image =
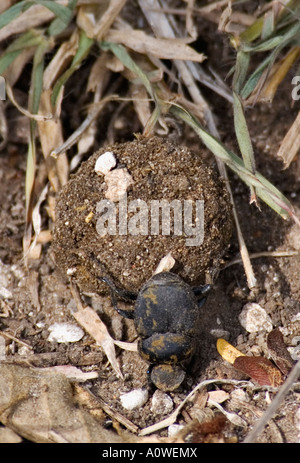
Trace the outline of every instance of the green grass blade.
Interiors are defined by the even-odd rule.
[[[256,189],[257,196],[259,197],[284,219],[291,217],[295,218],[291,205],[287,198],[273,185],[265,178],[257,172],[254,174],[246,168],[242,159],[228,149],[218,140],[201,127],[198,121],[187,111],[183,108],[176,104],[173,104],[170,109],[171,113],[180,118],[193,128],[200,138],[205,146],[216,156],[219,158],[243,180],[249,187],[252,186]]]
[[[277,36],[270,38],[255,46],[246,44],[242,46],[243,51],[246,52],[253,52],[251,53],[257,52],[255,53],[261,52],[265,52],[273,49],[279,45],[282,44],[283,40],[283,36]]]
[[[240,94],[241,90],[242,89],[246,79],[247,74],[250,61],[250,55],[249,53],[245,53],[242,49],[237,52],[234,74],[233,79],[233,89],[237,92],[235,93]]]
[[[263,73],[268,66],[272,66],[276,59],[278,53],[276,49],[274,54],[274,51],[269,55],[263,61],[256,69],[251,75],[246,82],[243,88],[240,93],[240,95],[243,99],[247,99],[250,94],[252,93],[259,81]]]
[[[26,48],[35,47],[39,45],[43,39],[42,35],[33,30],[29,30],[31,31],[26,32],[19,37],[10,44],[0,58],[0,75],[4,74],[3,73],[20,53]]]
[[[66,23],[63,21],[58,17],[55,18],[51,23],[48,29],[48,34],[51,36],[55,36],[61,33],[68,26],[70,22],[75,8],[77,3],[77,0],[70,0],[68,5],[67,7],[71,12],[70,20]]]
[[[76,53],[69,68],[65,72],[57,81],[53,89],[51,100],[52,105],[55,106],[57,98],[60,93],[62,86],[64,86],[67,81],[71,76],[79,67],[81,63],[88,54],[94,42],[94,40],[87,37],[84,31],[80,31],[80,35],[78,48]]]
[[[242,105],[241,101],[237,94],[233,91],[234,102],[233,100],[234,118],[234,123],[235,131],[238,143],[242,157],[244,161],[244,164],[247,169],[254,174],[255,172],[255,162],[253,148],[245,117],[244,113],[244,109]],[[255,190],[252,185],[250,188],[251,198],[251,202],[255,200]]]
[[[11,7],[7,10],[0,14],[0,29],[7,25],[8,24],[12,21],[23,11],[24,11],[32,6],[32,3],[26,1],[22,1],[18,3],[17,3]]]
[[[13,52],[6,52],[0,59],[0,74],[1,76],[4,72],[14,60],[22,51],[23,50],[17,50]]]
[[[66,25],[69,24],[70,21],[72,17],[72,10],[67,7],[52,0],[32,0],[28,3],[35,4],[39,4],[45,7],[51,11],[58,18]]]
[[[140,80],[144,86],[151,97],[155,100],[155,96],[152,87],[151,83],[147,76],[136,63],[135,63],[127,52],[125,48],[121,45],[109,42],[104,42],[104,41],[99,44],[101,48],[105,51],[110,50],[123,64],[126,67],[130,70],[137,76],[138,76]]]
[[[6,50],[10,52],[18,50],[23,50],[24,48],[35,47],[39,45],[43,40],[43,37],[41,33],[31,29],[15,39],[9,46]]]
[[[233,105],[234,109],[234,121],[235,131],[241,154],[244,161],[245,167],[253,173],[255,173],[255,163],[252,143],[245,118],[244,111],[241,101],[237,94],[233,92],[234,101]]]

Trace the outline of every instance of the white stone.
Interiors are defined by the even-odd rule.
[[[84,332],[78,325],[71,323],[65,322],[60,323],[54,323],[47,329],[51,332],[48,338],[48,341],[53,342],[63,343],[70,342],[76,342],[80,340],[84,336]]]
[[[173,401],[170,396],[166,393],[157,389],[154,393],[152,397],[151,404],[151,408],[150,408],[153,413],[157,415],[166,415],[170,413],[173,409],[174,405]]]
[[[105,175],[113,169],[116,165],[116,159],[114,153],[108,151],[99,156],[95,164],[95,172],[99,175]]]
[[[105,182],[107,186],[107,189],[105,193],[105,197],[109,200],[115,202],[119,201],[126,193],[129,186],[133,184],[133,180],[131,176],[125,168],[120,168],[107,173],[105,176]]]
[[[220,328],[218,329],[211,329],[210,332],[211,335],[216,338],[222,338],[226,340],[228,340],[230,338],[230,334],[229,331]]]
[[[0,361],[2,361],[6,359],[6,347],[5,338],[2,336],[0,336]]]
[[[162,258],[157,267],[154,273],[155,274],[157,274],[163,272],[167,272],[171,270],[174,266],[175,264],[175,260],[172,256],[171,253],[169,253],[164,257]]]
[[[132,410],[134,409],[142,406],[147,402],[148,398],[148,391],[145,389],[136,389],[121,395],[120,398],[122,406],[127,410]]]
[[[273,328],[272,320],[267,313],[259,304],[255,303],[247,303],[243,308],[239,316],[239,321],[246,331],[251,332],[249,333],[260,331],[265,331],[270,332]]]
[[[184,427],[184,425],[175,424],[168,426],[168,437],[175,437]]]

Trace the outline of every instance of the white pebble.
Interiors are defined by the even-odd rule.
[[[72,268],[68,268],[67,271],[67,275],[71,276],[75,274],[77,270],[77,268],[75,267],[70,267]]]
[[[230,393],[231,399],[232,399],[236,400],[240,402],[247,402],[249,401],[249,397],[247,393],[242,389],[235,389]]]
[[[184,425],[175,424],[168,426],[168,437],[175,437],[184,427]]]
[[[164,257],[162,258],[157,267],[154,273],[155,274],[163,272],[167,272],[171,270],[173,268],[175,264],[175,260],[172,256],[171,253],[169,253]]]
[[[78,325],[65,322],[60,323],[54,323],[47,329],[51,332],[48,338],[48,341],[53,342],[63,343],[70,342],[76,342],[80,340],[84,336],[84,332]]]
[[[107,186],[107,190],[105,194],[106,199],[115,202],[119,201],[124,195],[131,184],[133,184],[133,180],[131,176],[125,168],[119,168],[121,169],[116,169],[111,172],[108,172],[105,176],[105,182]]]
[[[12,297],[12,292],[8,289],[2,286],[0,286],[0,296],[4,299],[11,299]]]
[[[152,412],[153,413],[157,415],[166,415],[170,413],[173,409],[174,403],[173,405],[173,401],[169,395],[164,392],[157,389],[154,393],[152,397],[151,404],[151,408],[150,408]]]
[[[210,332],[211,335],[216,338],[224,338],[225,340],[229,340],[230,336],[230,335],[229,331],[225,330],[220,328],[221,329],[211,329]]]
[[[6,347],[5,338],[2,336],[0,336],[0,361],[2,361],[6,359]]]
[[[120,398],[122,406],[127,410],[132,410],[138,407],[142,406],[147,402],[148,398],[148,391],[145,389],[136,389],[121,395]]]
[[[300,438],[300,406],[297,411],[295,413],[294,420],[296,429],[299,431],[299,440]]]
[[[99,175],[105,175],[113,169],[116,165],[116,159],[113,152],[108,151],[99,156],[95,164],[95,172]]]
[[[270,332],[273,327],[271,319],[265,310],[259,304],[255,303],[247,303],[243,308],[239,316],[239,321],[246,331],[250,332],[265,331]]]

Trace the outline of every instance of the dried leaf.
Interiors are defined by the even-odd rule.
[[[100,4],[86,5],[82,5],[79,9],[77,16],[77,23],[80,28],[85,31],[85,32],[89,38],[97,38],[97,40],[102,40],[103,37],[109,29],[119,14],[124,5],[127,0],[111,0],[108,2],[100,2]],[[103,12],[103,5],[108,4],[107,8]]]
[[[59,191],[62,186],[65,185],[68,179],[69,170],[68,161],[65,153],[62,153],[56,161],[50,154],[55,148],[63,143],[62,125],[60,120],[50,120],[46,121],[37,121],[41,145],[46,164],[49,182],[50,182],[52,187],[55,192]],[[51,90],[44,90],[41,96],[40,105],[40,112],[46,114],[51,113],[52,108],[51,103]]]
[[[235,413],[231,412],[227,412],[220,404],[212,400],[210,400],[209,399],[208,404],[216,407],[220,412],[224,414],[227,419],[236,426],[241,427],[247,427],[247,422]]]
[[[102,347],[112,367],[118,376],[123,379],[123,376],[116,358],[114,343],[113,339],[110,336],[106,327],[93,309],[89,307],[86,307],[73,313],[73,315],[76,320],[92,337],[98,345]]]
[[[9,38],[11,35],[18,34],[31,29],[54,18],[55,16],[53,12],[41,5],[34,5],[30,8],[23,12],[24,13],[19,14],[24,7],[25,3],[24,1],[18,3],[8,10],[1,14],[0,21],[0,28],[3,27],[0,31],[0,42],[4,40]],[[11,11],[14,7],[15,9],[13,12]],[[14,19],[12,19],[14,15]]]
[[[247,356],[243,356],[235,359],[233,366],[237,369],[241,371],[249,376],[260,385],[267,385],[277,387],[283,382],[281,373],[273,364],[271,361],[264,357],[259,356],[253,357]]]
[[[77,51],[79,42],[79,34],[76,29],[71,35],[69,39],[64,41],[58,49],[45,69],[43,77],[43,86],[45,90],[48,90],[56,81],[61,74],[68,66],[75,55]]]
[[[37,368],[37,371],[53,373],[60,373],[64,375],[72,382],[80,383],[83,382],[98,378],[98,372],[96,371],[90,371],[84,372],[82,371],[78,368],[74,366],[70,365],[57,365],[50,367],[42,368],[38,370]]]
[[[288,375],[294,364],[293,360],[289,353],[285,344],[283,336],[280,330],[278,328],[273,330],[268,334],[267,341],[267,346],[271,356],[273,360],[284,375]]]
[[[222,357],[223,359],[232,364],[233,364],[238,357],[243,356],[244,356],[244,354],[234,347],[224,339],[220,338],[217,341],[217,349],[219,353]]]
[[[103,428],[85,408],[76,403],[72,385],[68,378],[63,374],[46,369],[36,369],[9,364],[0,364],[0,421],[17,433],[32,442],[44,443],[121,443],[123,439],[116,434]]]
[[[139,53],[153,55],[161,59],[182,60],[188,60],[198,62],[203,62],[205,55],[197,52],[187,45],[176,39],[160,38],[156,38],[146,34],[144,31],[131,29],[129,30],[125,29],[119,30],[110,29],[104,39],[109,42],[121,44]]]

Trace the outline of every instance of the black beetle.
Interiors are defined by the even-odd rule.
[[[138,350],[142,358],[150,363],[149,373],[152,383],[159,389],[166,391],[172,391],[179,387],[185,376],[183,366],[189,363],[195,351],[200,320],[200,307],[204,304],[206,294],[210,289],[210,285],[205,285],[194,289],[175,273],[163,272],[154,275],[142,286],[138,294],[127,291],[118,287],[109,279],[105,277],[97,277],[111,287],[113,304],[118,313],[127,318],[134,319],[135,328],[139,337]],[[135,309],[130,311],[118,309],[115,295],[131,302],[135,301]]]

